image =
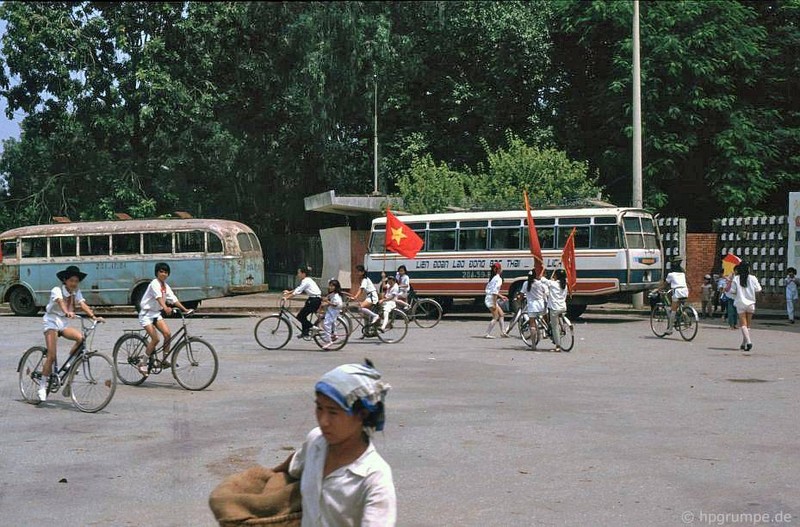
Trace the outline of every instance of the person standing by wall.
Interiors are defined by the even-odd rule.
[[[795,320],[795,304],[798,300],[798,288],[800,285],[800,278],[797,277],[797,270],[793,267],[789,267],[787,270],[787,277],[785,278],[786,294],[786,308],[789,322],[794,324]]]
[[[701,318],[708,318],[713,316],[713,307],[714,285],[712,282],[712,278],[710,274],[705,274],[704,281],[701,287]]]

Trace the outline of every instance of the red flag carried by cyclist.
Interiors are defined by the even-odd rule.
[[[532,217],[528,198],[527,191],[524,191],[524,199],[527,215],[527,219],[529,238],[529,247],[534,260],[534,271],[537,278],[541,276],[544,269],[542,253],[537,231],[534,221]]]
[[[575,255],[575,250],[574,237],[576,230],[574,227],[571,233],[565,244],[562,254],[562,263],[567,275],[567,284],[570,296],[572,295],[577,284],[576,262]]]
[[[422,248],[424,242],[414,231],[394,216],[388,208],[387,210],[387,220],[386,227],[385,248],[390,251],[397,253],[407,258],[415,258],[417,254]]]

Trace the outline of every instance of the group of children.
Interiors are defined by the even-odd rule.
[[[526,282],[522,286],[519,293],[526,301],[527,313],[531,320],[542,317],[549,316],[549,320],[555,351],[561,352],[559,317],[567,310],[566,301],[568,293],[567,282],[567,275],[565,269],[556,269],[553,274],[551,279],[536,275],[534,270],[529,271]],[[484,338],[494,339],[493,330],[499,324],[501,328],[501,337],[508,337],[512,326],[505,324],[502,302],[507,302],[508,298],[501,294],[502,282],[502,266],[498,261],[491,265],[491,277],[485,288],[485,304],[492,316]]]
[[[308,338],[312,327],[310,317],[314,312],[324,313],[322,327],[324,340],[323,349],[327,349],[333,344],[335,323],[344,306],[343,296],[358,302],[360,311],[371,326],[381,321],[381,317],[372,307],[378,305],[383,315],[379,330],[385,330],[392,310],[399,306],[407,309],[409,295],[412,291],[406,266],[401,265],[395,274],[382,273],[382,280],[380,284],[381,296],[375,285],[368,277],[364,266],[356,265],[354,283],[360,284],[355,292],[344,293],[338,279],[329,279],[327,295],[322,299],[320,288],[309,275],[310,269],[304,266],[298,269],[297,274],[300,284],[293,290],[283,290],[283,299],[289,299],[304,294],[308,296],[302,308],[296,315],[302,326],[302,330],[298,338]]]

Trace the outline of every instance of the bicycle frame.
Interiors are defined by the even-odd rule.
[[[62,383],[65,379],[70,368],[66,366],[69,362],[70,365],[80,358],[85,355],[90,348],[93,341],[95,331],[99,322],[95,319],[88,327],[85,322],[86,318],[76,314],[76,318],[80,319],[81,323],[81,329],[83,337],[83,341],[74,354],[70,355],[61,367],[58,366],[57,355],[52,366],[52,373],[58,374]],[[19,359],[18,367],[16,371],[19,372],[23,365],[24,356]]]

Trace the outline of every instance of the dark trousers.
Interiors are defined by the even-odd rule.
[[[321,304],[321,297],[311,297],[306,300],[303,307],[296,316],[302,325],[302,336],[308,336],[312,325],[309,319],[309,316],[317,311]]]
[[[734,299],[728,299],[727,302],[727,312],[726,310],[727,321],[730,327],[736,326],[738,318],[737,309],[734,304]]]

